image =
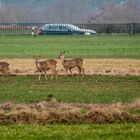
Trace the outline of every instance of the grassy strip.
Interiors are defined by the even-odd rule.
[[[139,140],[140,134],[139,132],[140,128],[140,124],[130,123],[126,123],[122,124],[116,124],[96,125],[90,125],[86,124],[78,125],[34,125],[6,125],[8,126],[2,125],[0,127],[0,138],[3,140],[20,140],[18,139],[27,140],[37,140],[41,139],[56,140],[78,140],[76,139],[85,140],[92,140],[94,137],[94,140],[99,140],[101,139],[106,140],[110,139],[117,140]]]
[[[28,36],[7,36],[5,37],[0,37],[0,58],[27,58],[31,58],[35,55],[39,55],[43,57],[52,57],[57,58],[59,52],[64,50],[66,52],[66,56],[69,57],[74,57],[95,58],[140,58],[140,51],[139,47],[140,41],[139,36],[134,37],[124,36],[40,36],[36,37]]]
[[[136,109],[128,109],[127,112],[129,112],[131,114],[140,115],[140,108]]]
[[[15,76],[8,80],[4,81],[0,81],[0,103],[6,102],[7,101],[11,101],[17,103],[29,103],[42,101],[46,101],[49,94],[53,94],[56,99],[60,102],[75,103],[108,103],[123,102],[121,103],[127,102],[131,102],[138,98],[140,98],[140,77],[130,76],[125,77],[107,76],[85,76],[84,78],[77,76],[71,77],[70,75],[69,77],[59,76],[57,81],[51,80],[46,81],[43,77],[40,82],[37,80],[38,76]]]

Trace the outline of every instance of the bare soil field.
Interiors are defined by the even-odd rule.
[[[85,59],[84,62],[85,60],[84,66],[85,70],[85,74],[88,75],[120,75],[124,76],[127,75],[140,76],[140,60],[136,59]],[[10,65],[10,70],[12,75],[34,75],[38,74],[36,72],[35,60],[33,59],[1,59],[0,62],[5,61],[9,63]],[[56,60],[58,61],[58,68],[57,66],[58,73],[59,75],[63,75],[65,72],[60,60]],[[78,70],[76,68],[72,70],[74,74],[78,74]],[[49,74],[50,74],[49,70],[48,73]]]

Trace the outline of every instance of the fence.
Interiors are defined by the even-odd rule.
[[[129,36],[135,35],[139,35],[140,33],[140,23],[130,23],[126,24],[73,24],[81,28],[87,29],[91,29],[96,31],[98,35],[108,35],[106,34],[113,35],[131,35]],[[0,35],[31,35],[33,26],[37,28],[35,29],[38,29],[46,23],[0,23]]]

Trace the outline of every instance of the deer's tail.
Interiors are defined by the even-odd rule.
[[[85,64],[85,61],[83,59],[83,64]]]

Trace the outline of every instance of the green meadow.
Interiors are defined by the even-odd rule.
[[[38,80],[38,76],[14,76],[9,79],[11,80],[6,79],[4,82],[0,81],[0,103],[6,102],[7,101],[11,101],[17,103],[29,103],[43,101],[41,100],[46,101],[49,94],[53,94],[59,102],[76,103],[111,103],[122,102],[126,103],[131,102],[139,98],[140,98],[140,77],[130,76],[122,77],[116,76],[118,77],[112,76],[86,76],[83,78],[79,76],[75,76],[73,77],[69,76],[67,77],[63,76],[59,76],[57,81],[52,80],[51,81],[50,76],[47,82],[43,76],[39,82]]]
[[[139,129],[140,131],[140,124],[130,123],[126,123],[122,124],[112,124],[92,125],[88,124],[76,125],[1,125],[0,128],[0,138],[3,140],[47,140],[78,140],[76,139],[85,140],[102,140],[100,139],[107,140],[139,140],[140,136]]]
[[[77,76],[72,77],[70,76],[66,77],[62,76],[58,76],[58,80],[50,80],[50,77],[47,82],[44,77],[38,82],[38,76],[12,76],[4,81],[0,81],[0,103],[8,102],[9,101],[15,103],[31,103],[43,101],[46,101],[49,94],[53,94],[58,102],[75,103],[100,103],[98,104],[107,103],[114,103],[118,102],[127,103],[132,102],[140,98],[140,76],[85,76],[84,78]],[[138,36],[133,37],[125,36],[39,36],[35,37],[29,36],[0,36],[0,58],[32,58],[35,56],[40,56],[46,58],[51,57],[56,59],[60,51],[65,51],[66,57],[71,58],[75,57],[92,58],[111,58],[140,59],[140,37]],[[18,124],[20,125],[14,124],[0,125],[0,139],[5,140],[44,140],[48,139],[53,140],[100,140],[100,139],[107,140],[139,140],[140,136],[139,129],[140,131],[140,123],[133,123],[127,122],[125,123],[103,124],[93,125],[95,124],[83,124],[69,125],[63,124],[41,125],[34,124],[30,125]],[[136,115],[140,114],[139,108],[134,110],[132,109],[128,110],[129,113]]]
[[[138,36],[133,37],[127,36],[39,36],[35,37],[29,36],[1,36],[0,39],[0,58],[31,58],[34,56],[51,57],[56,58],[61,50],[66,52],[66,57],[74,57],[93,58],[124,58],[139,59],[140,57],[140,45],[139,47],[140,41],[140,37]]]

